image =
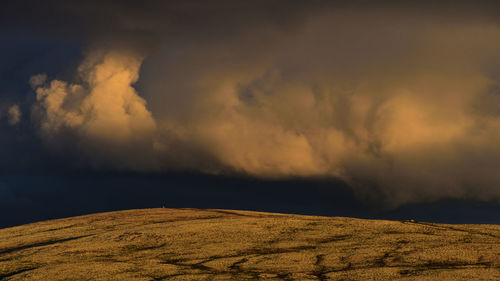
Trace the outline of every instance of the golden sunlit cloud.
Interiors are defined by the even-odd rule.
[[[138,96],[131,84],[137,81],[141,58],[129,53],[101,52],[91,53],[78,70],[82,84],[71,83],[55,80],[45,83],[45,75],[33,76],[30,81],[36,92],[37,103],[36,112],[40,118],[40,127],[43,138],[50,142],[68,130],[77,135],[82,142],[77,145],[91,155],[98,154],[90,157],[94,160],[100,160],[110,157],[114,165],[142,169],[141,165],[148,161],[127,159],[125,152],[131,147],[151,146],[156,128],[155,121],[146,107],[146,101]]]
[[[12,126],[19,124],[19,123],[21,120],[22,114],[20,109],[18,105],[16,104],[15,104],[10,107],[9,108],[7,112],[8,124]]]
[[[424,24],[410,17],[404,19],[397,13],[361,13],[345,12],[318,12],[293,28],[286,29],[265,25],[201,43],[186,39],[155,50],[146,61],[136,53],[97,47],[78,69],[81,82],[47,81],[44,75],[33,76],[30,82],[38,94],[34,114],[39,117],[41,134],[46,143],[61,142],[61,135],[77,135],[78,147],[95,165],[146,171],[184,168],[214,173],[236,172],[264,178],[311,177],[336,177],[347,181],[361,197],[386,200],[395,206],[403,203],[444,198],[468,198],[491,200],[500,198],[500,175],[495,170],[500,164],[500,86],[500,29],[487,23],[442,23],[432,18]],[[145,63],[141,72],[141,98],[132,86],[139,78],[140,63]]]

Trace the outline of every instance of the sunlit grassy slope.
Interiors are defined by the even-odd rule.
[[[0,229],[0,280],[249,280],[464,280],[500,280],[500,225],[448,225],[414,222],[382,221],[345,218],[332,218],[239,211],[162,208],[104,213],[42,222],[4,229]]]

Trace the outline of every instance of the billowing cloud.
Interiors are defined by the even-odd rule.
[[[45,74],[33,76],[30,81],[36,92],[37,103],[33,111],[39,122],[42,138],[48,142],[55,142],[60,146],[59,139],[63,134],[70,134],[76,137],[76,143],[66,144],[75,146],[82,150],[94,164],[99,165],[103,162],[110,161],[117,167],[133,167],[140,170],[150,160],[134,159],[127,159],[132,155],[152,146],[156,124],[151,114],[146,107],[145,100],[138,96],[132,85],[138,78],[138,71],[142,58],[138,57],[133,54],[109,52],[91,53],[78,70],[79,77],[81,84],[73,83],[57,80],[46,82]]]
[[[48,80],[42,75],[32,77],[31,83],[37,93],[33,115],[37,117],[42,138],[51,147],[65,146],[97,167],[161,171],[175,169],[187,169],[215,173],[238,173],[267,178],[312,177],[336,177],[349,182],[359,196],[391,205],[442,198],[461,198],[495,200],[500,198],[500,177],[495,169],[500,165],[500,150],[496,144],[500,141],[500,26],[486,9],[474,9],[462,3],[453,12],[437,4],[434,10],[400,4],[383,9],[370,6],[327,5],[319,1],[303,12],[298,8],[274,22],[270,7],[257,5],[246,13],[245,7],[233,11],[217,10],[228,22],[218,21],[198,6],[162,6],[172,18],[133,16],[129,22],[123,15],[135,14],[127,9],[109,12],[123,21],[111,25],[118,34],[103,32],[110,37],[102,41],[102,32],[96,32],[89,46],[90,50],[74,81]],[[181,19],[189,10],[205,21],[189,24]],[[472,11],[468,17],[464,17],[465,11]]]
[[[18,105],[16,104],[15,104],[10,107],[9,108],[7,112],[8,121],[9,125],[17,125],[21,120],[22,113]]]

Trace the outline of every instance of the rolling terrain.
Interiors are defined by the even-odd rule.
[[[452,225],[407,221],[385,221],[335,217],[331,218],[243,211],[196,209],[175,209],[162,208],[121,211],[96,214],[41,222],[9,228],[0,229],[0,280],[396,280],[500,280],[500,225]]]

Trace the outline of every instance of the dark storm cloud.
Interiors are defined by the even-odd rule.
[[[152,35],[163,37],[165,31],[181,33],[187,32],[186,36],[193,35],[200,38],[207,37],[220,36],[265,23],[287,26],[297,24],[313,13],[336,10],[370,12],[401,12],[403,17],[413,16],[422,20],[437,18],[442,21],[455,17],[463,20],[496,21],[499,11],[497,1],[331,1],[320,0],[304,1],[284,0],[234,1],[226,0],[204,1],[164,1],[156,0],[134,1],[129,0],[103,1],[92,0],[86,1],[63,1],[51,0],[45,1],[21,0],[5,3],[0,14],[0,25],[5,28],[25,28],[31,31],[44,31],[62,32],[65,36],[102,35],[100,39],[128,34],[147,40]]]
[[[84,42],[84,60],[76,70],[59,76],[44,70],[33,72],[30,106],[19,107],[26,117],[31,111],[32,125],[50,151],[98,169],[149,171],[184,169],[213,173],[239,173],[263,178],[334,177],[349,182],[359,196],[384,201],[390,205],[452,197],[497,200],[500,196],[496,168],[500,162],[500,152],[497,148],[500,105],[497,95],[500,45],[499,10],[496,2],[442,1],[365,1],[42,1],[18,1],[6,4],[0,15],[0,24],[3,28],[54,40]]]
[[[163,39],[167,32],[184,36],[195,36],[201,39],[207,37],[222,36],[264,22],[270,22],[281,25],[292,24],[308,13],[326,5],[324,1],[309,1],[305,3],[301,1],[210,1],[84,1],[23,1],[13,1],[4,5],[1,13],[0,25],[6,28],[16,28],[27,29],[31,32],[51,32],[55,34],[77,38],[84,36],[101,40],[129,39],[130,45],[139,40],[143,44],[147,45]]]

